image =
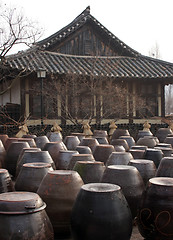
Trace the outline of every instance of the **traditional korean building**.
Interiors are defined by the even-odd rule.
[[[6,68],[22,74],[16,78],[11,80],[8,87],[1,80],[1,86],[0,105],[16,104],[20,110],[20,115],[29,116],[29,124],[35,124],[40,123],[40,118],[43,118],[45,123],[53,123],[55,119],[60,123],[64,122],[69,123],[91,118],[93,122],[99,122],[104,123],[108,122],[112,119],[118,119],[118,122],[122,122],[127,123],[129,120],[137,123],[142,122],[147,118],[152,124],[161,121],[165,114],[165,103],[164,86],[173,82],[173,64],[168,62],[152,58],[142,55],[127,45],[119,39],[107,29],[95,18],[90,13],[90,9],[88,6],[84,11],[65,27],[49,37],[36,43],[32,48],[7,57],[5,63]],[[37,73],[39,69],[44,69],[46,72],[46,78],[38,78]]]

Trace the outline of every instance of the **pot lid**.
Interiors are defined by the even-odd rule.
[[[46,205],[42,200],[38,194],[30,192],[6,192],[8,193],[4,193],[0,194],[0,214],[24,214],[36,212],[43,210],[46,206]]]

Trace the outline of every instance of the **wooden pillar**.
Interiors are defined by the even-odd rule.
[[[29,104],[29,79],[26,79],[25,82],[25,93],[26,91],[25,96],[25,113],[24,113],[26,117],[28,117],[30,113]]]
[[[158,109],[158,116],[161,117],[162,115],[162,102],[161,89],[161,85],[162,84],[158,83],[157,88],[157,95]]]
[[[137,83],[133,82],[132,89],[133,96],[131,97],[133,98],[132,103],[133,107],[132,105],[133,111],[133,117],[136,117],[136,84]]]

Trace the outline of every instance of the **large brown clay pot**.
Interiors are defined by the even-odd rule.
[[[13,177],[15,177],[16,171],[16,167],[18,159],[19,156],[23,148],[28,148],[30,147],[28,143],[26,142],[12,142],[9,147],[7,151],[5,162],[5,167]]]
[[[73,170],[73,168],[75,165],[77,161],[95,161],[95,160],[92,154],[73,154],[72,158],[70,160],[69,164],[67,168],[69,170]]]
[[[66,170],[67,169],[71,159],[74,154],[79,154],[78,151],[66,150],[60,150],[58,156],[58,158],[56,164],[56,169],[62,170]]]
[[[70,219],[73,203],[74,205],[75,200],[80,189],[83,184],[83,182],[80,176],[77,172],[73,171],[65,170],[56,170],[51,172],[50,172],[46,175],[41,183],[39,188],[37,192],[41,197],[46,204],[47,204],[47,208],[46,210],[49,217],[53,226],[55,235],[55,238],[59,238],[63,237],[70,236]]]
[[[131,161],[130,160],[134,159],[131,153],[129,152],[112,152],[109,157],[106,163],[106,166],[113,165],[129,165],[127,164]]]
[[[23,165],[16,179],[15,184],[15,189],[18,191],[24,191],[33,192],[37,192],[38,189],[41,182],[44,177],[48,172],[49,171],[53,171],[51,164],[38,162],[39,163],[29,163],[23,164]]]
[[[105,168],[104,164],[103,162],[95,161],[94,162],[90,161],[77,161],[75,165],[73,169],[73,170],[78,172],[82,179],[85,184],[90,183],[98,183],[100,182],[104,172]]]
[[[14,187],[14,185],[11,178],[9,173],[8,170],[4,169],[0,169],[0,193],[11,192],[15,190]]]
[[[68,150],[75,150],[76,148],[80,143],[80,141],[78,137],[76,136],[66,136],[64,140],[64,143]]]
[[[16,171],[16,177],[17,177],[23,165],[23,164],[28,163],[32,163],[36,162],[47,163],[51,164],[52,168],[55,169],[56,169],[54,162],[51,157],[48,151],[25,151],[22,158],[17,162]]]
[[[131,210],[133,218],[135,218],[137,214],[137,210],[139,202],[141,199],[142,194],[145,188],[145,186],[142,178],[139,172],[136,167],[124,165],[111,165],[106,168],[103,175],[101,182],[108,183],[116,184],[120,186],[124,195],[125,196]]]
[[[104,162],[105,165],[106,163],[106,162],[112,152],[116,151],[115,150],[113,145],[101,144],[97,146],[96,146],[95,150],[93,154],[94,158],[96,161],[100,161]]]
[[[36,240],[40,239],[45,240],[53,240],[54,238],[53,228],[45,210],[46,205],[41,199],[38,194],[29,192],[9,192],[0,194],[0,240],[8,240],[12,239],[17,240],[19,239],[24,240],[24,239],[31,240]]]
[[[136,167],[141,175],[141,176],[143,179],[145,185],[147,185],[149,179],[154,177],[156,173],[156,167],[153,161],[152,160],[140,159],[133,159],[135,160],[130,160],[129,165],[132,166]]]
[[[173,227],[172,229],[173,223],[173,178],[161,177],[150,178],[148,186],[142,197],[140,204],[137,218],[137,222],[139,230],[141,234],[145,239],[158,240],[173,240]]]
[[[131,213],[128,206],[127,202],[119,186],[113,184],[99,183],[90,183],[82,186],[73,207],[71,221],[72,234],[74,240],[129,240],[131,236],[132,230],[132,220]]]
[[[49,142],[44,145],[43,151],[48,151],[53,160],[56,166],[57,164],[58,166],[58,158],[60,150],[66,150],[66,148],[62,141],[58,142]]]

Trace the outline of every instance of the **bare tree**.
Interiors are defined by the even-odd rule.
[[[156,41],[155,45],[153,45],[149,51],[149,56],[157,59],[161,59],[161,55],[159,46],[157,42]]]

